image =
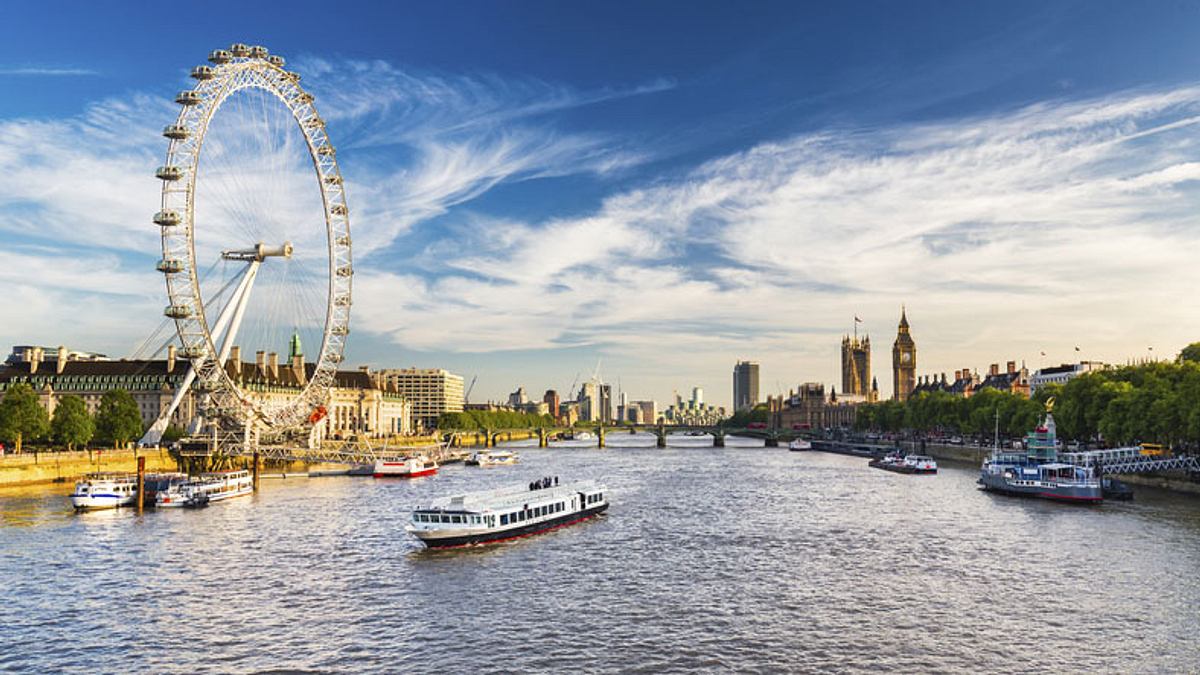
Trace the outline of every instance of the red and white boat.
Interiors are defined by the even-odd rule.
[[[410,478],[432,475],[437,472],[438,466],[435,461],[419,457],[410,457],[405,459],[385,460],[376,460],[373,469],[373,476],[377,478],[391,477]]]

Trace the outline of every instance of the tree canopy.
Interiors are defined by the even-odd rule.
[[[45,436],[49,430],[49,421],[47,413],[40,403],[37,395],[29,384],[17,383],[12,386],[0,402],[0,438],[12,442],[16,451],[20,453],[24,441],[35,441]]]
[[[1040,388],[1032,399],[984,388],[965,400],[945,392],[921,393],[902,404],[892,401],[860,406],[856,420],[856,428],[895,431],[906,429],[921,432],[939,431],[985,436],[991,435],[998,410],[1001,435],[1020,436],[1035,426],[1048,398],[1055,397],[1054,414],[1060,437],[1070,440],[1100,441],[1110,445],[1124,445],[1139,442],[1155,442],[1183,448],[1200,448],[1200,361],[1184,356],[1197,344],[1187,346],[1177,362],[1157,362],[1089,372],[1071,379],[1064,386],[1050,385]]]
[[[549,415],[541,415],[511,411],[491,411],[469,410],[464,412],[444,413],[439,417],[438,428],[443,431],[473,431],[481,429],[510,429],[552,427],[556,425],[553,417]]]
[[[68,450],[72,450],[77,446],[84,446],[91,440],[95,432],[95,423],[82,398],[74,395],[64,395],[58,401],[50,424],[52,436],[56,442],[65,445]]]
[[[96,416],[96,434],[98,438],[115,446],[123,446],[139,438],[144,430],[138,405],[130,393],[122,388],[104,392]]]
[[[752,423],[766,423],[769,418],[768,406],[765,404],[758,404],[749,409],[744,409],[736,411],[732,416],[721,422],[721,426],[729,428],[746,428]]]

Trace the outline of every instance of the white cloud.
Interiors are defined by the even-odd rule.
[[[979,358],[1020,359],[1047,349],[1055,359],[1073,356],[1061,346],[1090,341],[1093,357],[1116,359],[1142,354],[1149,340],[1164,354],[1200,336],[1200,321],[1181,305],[1200,281],[1192,258],[1199,245],[1196,146],[1188,129],[1200,105],[1196,88],[1162,92],[1136,92],[1094,100],[1049,102],[989,117],[783,139],[711,161],[677,179],[611,196],[595,213],[538,223],[490,222],[457,253],[442,249],[444,267],[436,280],[377,278],[359,288],[367,298],[402,284],[411,294],[399,318],[359,312],[360,325],[412,348],[482,351],[595,343],[611,354],[634,354],[641,365],[684,362],[695,372],[751,354],[775,363],[788,379],[831,379],[836,370],[836,335],[852,314],[866,315],[877,332],[876,367],[885,390],[891,389],[887,349],[901,302],[907,302],[922,345],[921,367],[948,371]]]

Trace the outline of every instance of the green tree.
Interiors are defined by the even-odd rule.
[[[10,387],[0,404],[0,437],[13,443],[15,452],[21,452],[23,441],[35,441],[46,435],[49,430],[49,420],[45,409],[41,406],[37,395],[29,384],[19,383]]]
[[[1188,345],[1182,349],[1178,357],[1178,361],[1181,363],[1185,362],[1200,363],[1200,342],[1196,342]]]
[[[84,446],[91,440],[95,432],[95,423],[82,398],[72,395],[65,395],[58,400],[51,422],[51,432],[55,441],[66,446],[68,450],[73,450],[77,446]]]
[[[143,431],[143,424],[137,403],[129,392],[123,389],[115,389],[107,392],[102,396],[96,417],[96,434],[100,439],[113,444],[114,447],[121,447],[140,437]]]
[[[183,438],[185,434],[185,431],[179,427],[174,425],[169,425],[164,431],[161,439],[161,443],[166,444],[171,444]]]

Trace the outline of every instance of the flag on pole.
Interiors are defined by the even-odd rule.
[[[856,314],[854,317],[854,321],[857,323],[861,323],[862,321]]]
[[[1044,357],[1046,356],[1046,352],[1042,351],[1041,350],[1040,354],[1043,358]]]
[[[1080,352],[1081,351],[1079,346],[1075,346],[1074,349],[1076,352]]]

